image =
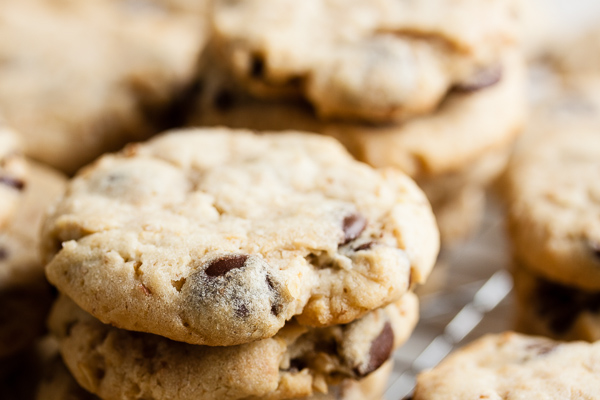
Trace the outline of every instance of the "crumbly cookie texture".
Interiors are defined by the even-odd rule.
[[[597,126],[582,123],[558,123],[554,125],[544,124],[540,132],[533,132],[521,146],[511,162],[507,175],[509,214],[509,226],[516,258],[541,275],[555,282],[591,290],[600,290],[600,182],[596,178],[600,172],[600,136]]]
[[[17,135],[5,125],[0,118],[0,227],[7,221],[12,213],[26,186],[26,167],[24,159],[20,153],[20,148]]]
[[[140,140],[161,130],[172,116],[169,104],[191,77],[197,56],[203,42],[203,16],[173,8],[157,7],[159,0],[126,1],[25,0],[16,2],[1,2],[0,7],[0,35],[3,39],[0,44],[0,106],[8,123],[22,135],[25,154],[71,173],[106,151],[117,151],[127,142]]]
[[[62,192],[66,182],[65,177],[51,169],[30,162],[28,166],[28,179],[18,206],[12,211],[7,224],[0,229],[0,305],[0,358],[15,353],[28,345],[45,331],[45,321],[52,298],[51,289],[44,276],[44,270],[38,253],[39,241],[38,236],[42,218],[47,209]]]
[[[52,311],[49,322],[51,331],[58,339],[63,360],[81,386],[102,398],[111,399],[132,399],[145,398],[178,400],[183,399],[280,399],[295,398],[327,392],[328,384],[338,384],[345,378],[361,378],[375,371],[388,360],[393,351],[408,338],[417,320],[417,297],[408,292],[402,299],[381,309],[376,310],[349,324],[322,328],[305,328],[292,320],[272,338],[236,346],[218,347],[192,345],[173,341],[156,335],[126,331],[103,324],[79,308],[65,296],[60,297]]]
[[[360,380],[344,379],[341,384],[329,388],[327,394],[319,393],[312,396],[304,397],[298,400],[381,400],[387,385],[387,382],[393,366],[392,360],[389,360],[379,368],[368,376]],[[73,377],[62,361],[61,357],[56,357],[48,363],[44,376],[39,385],[36,391],[36,400],[100,400],[100,398],[82,388]]]
[[[323,326],[350,322],[368,312],[398,299],[413,284],[425,282],[436,257],[439,245],[438,231],[426,197],[408,177],[394,169],[376,170],[352,159],[336,141],[322,136],[291,132],[274,134],[216,129],[175,131],[140,145],[133,145],[120,154],[105,156],[73,179],[64,198],[45,224],[43,235],[43,251],[49,263],[45,271],[49,280],[86,310],[104,322],[129,330],[144,331],[195,344],[234,345],[272,336],[294,315],[302,325]]]
[[[234,2],[223,0],[215,2],[211,16],[211,34],[223,60],[240,84],[259,97],[302,97],[308,99],[321,117],[359,119],[371,121],[391,121],[431,111],[452,87],[458,87],[467,91],[491,84],[502,75],[497,56],[505,46],[515,40],[515,22],[511,0],[480,1],[474,0],[451,1],[447,0],[405,1],[384,0],[373,2],[358,0],[348,2],[336,0],[282,1],[247,0]]]
[[[600,382],[597,378],[600,371],[600,343],[592,344],[581,342],[563,343],[540,337],[532,337],[509,332],[500,334],[488,335],[457,351],[432,370],[421,373],[418,377],[413,400],[513,399],[546,399],[550,400],[575,399],[596,399],[600,390]]]
[[[592,291],[566,285],[549,280],[532,271],[524,263],[516,262],[513,270],[517,307],[516,330],[528,334],[541,335],[560,340],[583,340],[594,342],[600,339],[600,290]]]

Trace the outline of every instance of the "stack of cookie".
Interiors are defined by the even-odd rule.
[[[596,35],[587,35],[560,47],[562,51],[546,58],[544,81],[537,82],[540,88],[527,129],[508,168],[505,181],[510,233],[514,252],[514,273],[518,307],[517,329],[526,333],[539,334],[563,340],[600,341],[600,183],[597,178],[600,172],[600,100],[598,93],[600,60],[593,57],[598,46]]]
[[[376,167],[395,166],[409,174],[423,188],[431,202],[445,243],[464,237],[476,228],[483,211],[485,186],[497,176],[505,166],[511,143],[520,130],[524,114],[524,82],[522,60],[517,48],[515,10],[512,0],[480,1],[476,0],[399,2],[392,0],[373,2],[246,0],[233,2],[216,1],[211,12],[210,38],[199,66],[196,104],[191,108],[190,125],[223,125],[261,129],[299,129],[331,135],[341,141],[355,157]]]
[[[520,307],[518,328],[523,331],[567,340],[582,339],[593,341],[600,339],[600,223],[600,185],[597,178],[600,171],[600,125],[597,119],[594,124],[584,119],[576,121],[570,118],[562,122],[554,118],[551,124],[539,123],[539,130],[528,132],[528,137],[516,154],[507,173],[509,214],[509,225],[513,243],[515,262],[515,283]]]
[[[364,398],[378,398],[383,391],[391,353],[408,338],[418,318],[417,301],[411,289],[426,279],[438,253],[439,238],[428,200],[409,177],[394,169],[377,170],[356,161],[333,139],[315,135],[290,132],[276,134],[216,129],[173,132],[102,158],[79,173],[70,183],[66,194],[44,225],[42,249],[47,261],[46,276],[62,293],[51,312],[50,329],[59,342],[61,357],[80,386],[103,399],[289,399],[327,393],[335,385],[344,399],[348,390]],[[377,373],[364,386],[355,381]]]

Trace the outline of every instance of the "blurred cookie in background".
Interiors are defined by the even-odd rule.
[[[46,316],[53,298],[50,286],[46,280],[43,266],[39,254],[39,232],[42,218],[52,204],[63,191],[66,180],[63,175],[47,167],[28,162],[29,174],[22,198],[11,213],[7,223],[0,231],[0,298],[2,306],[0,310],[0,357],[5,357],[23,350],[45,331]]]
[[[527,336],[509,332],[494,334],[488,334],[455,351],[437,366],[419,374],[412,400],[485,399],[529,398],[534,399],[585,398],[594,399],[600,390],[600,385],[597,378],[600,362],[600,343],[591,344],[583,342],[563,343],[541,337]]]
[[[3,61],[0,67],[0,106],[8,124],[21,133],[25,154],[66,172],[72,173],[104,152],[118,149],[127,142],[141,140],[171,124],[175,106],[191,76],[194,63],[204,40],[204,12],[201,7],[190,2],[146,1],[122,1],[25,0],[17,2],[5,2],[0,5],[0,57]]]

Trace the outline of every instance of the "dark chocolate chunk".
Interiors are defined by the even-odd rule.
[[[234,97],[232,93],[226,90],[222,90],[217,93],[214,99],[213,98],[214,105],[218,110],[223,112],[228,111],[232,109],[234,105]]]
[[[344,240],[343,245],[357,238],[363,231],[366,228],[367,222],[366,218],[362,215],[357,213],[345,217],[343,221]]]
[[[293,370],[300,371],[307,367],[307,365],[305,361],[301,359],[297,358],[298,359],[294,359],[290,360],[290,365],[289,370]]]
[[[270,276],[268,274],[266,277],[266,281],[270,291],[275,294],[273,301],[271,305],[271,313],[276,316],[278,316],[283,310],[283,306],[280,302],[279,293],[276,289],[274,284]]]
[[[217,277],[222,276],[234,269],[242,268],[244,265],[248,257],[247,255],[235,254],[230,255],[226,256],[211,261],[207,268],[205,270],[206,275],[213,277]]]
[[[496,65],[491,67],[483,69],[479,71],[466,82],[461,83],[455,86],[454,89],[460,92],[467,93],[474,92],[486,88],[495,84],[499,82],[502,78],[503,71],[501,65]]]
[[[600,309],[600,291],[587,291],[580,289],[559,284],[542,278],[538,278],[535,293],[535,308],[537,313],[542,317],[547,320],[550,328],[555,334],[559,335],[566,332],[570,329],[577,318],[583,312],[599,313]]]
[[[0,176],[0,184],[2,184],[11,187],[20,191],[24,189],[25,187],[25,182],[19,179],[14,178],[6,176]]]
[[[246,305],[244,304],[237,304],[235,308],[235,315],[240,318],[244,318],[248,316],[249,315],[249,311]]]
[[[592,253],[597,260],[600,261],[600,243],[596,242],[590,242],[589,244],[590,250],[591,248]]]
[[[358,252],[359,251],[363,251],[370,250],[373,246],[376,243],[372,241],[363,244],[355,248],[354,250]]]
[[[263,57],[255,53],[252,57],[250,67],[250,75],[255,78],[262,78],[265,70],[265,65]]]
[[[384,326],[381,332],[372,342],[369,354],[369,361],[367,364],[361,365],[356,368],[357,375],[363,377],[376,370],[389,359],[393,349],[394,339],[394,333],[389,321]]]
[[[4,248],[0,248],[0,261],[1,261],[8,258],[8,251]]]

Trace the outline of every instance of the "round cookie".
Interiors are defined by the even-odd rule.
[[[375,122],[398,120],[432,111],[453,87],[471,90],[493,83],[500,78],[499,53],[516,39],[516,21],[512,2],[508,0],[481,2],[474,0],[401,2],[390,0],[371,2],[360,1],[342,2],[334,0],[284,1],[249,0],[233,2],[215,1],[211,16],[211,36],[220,58],[241,86],[258,97],[291,97],[307,99],[320,117],[370,121]]]
[[[341,384],[330,387],[327,394],[318,394],[300,399],[298,400],[381,400],[384,392],[386,388],[388,379],[392,369],[393,364],[391,360],[385,363],[379,368],[368,376],[358,381],[350,379],[343,380]],[[84,390],[73,377],[60,358],[56,357],[48,367],[46,373],[39,386],[36,392],[35,400],[100,400],[100,398]]]
[[[141,140],[173,124],[172,118],[177,119],[176,106],[171,106],[173,99],[178,97],[192,75],[196,60],[204,39],[204,15],[165,5],[167,1],[82,1],[70,0],[51,1],[23,0],[1,3],[0,50],[0,106],[8,123],[22,135],[24,152],[29,156],[70,173],[90,162],[104,152],[118,150],[127,142]],[[157,7],[157,3],[165,3],[164,7]]]
[[[20,148],[16,134],[7,128],[3,123],[2,119],[0,119],[0,226],[2,226],[10,216],[22,193],[26,185],[26,169],[24,160],[19,152]]]
[[[0,358],[13,354],[23,349],[45,331],[45,320],[52,300],[51,289],[44,276],[44,271],[38,252],[39,241],[38,236],[42,218],[47,209],[58,196],[62,193],[66,180],[62,175],[46,167],[29,162],[27,185],[24,189],[22,198],[5,226],[0,229],[0,305]]]
[[[46,222],[43,234],[43,249],[47,260],[46,275],[51,282],[99,320],[125,329],[149,332],[192,344],[233,345],[273,336],[294,315],[302,325],[319,326],[347,323],[375,309],[397,300],[413,284],[423,283],[432,268],[439,246],[438,232],[426,198],[410,178],[393,169],[377,170],[356,161],[332,138],[292,132],[274,134],[214,129],[174,131],[144,144],[131,146],[119,154],[106,156],[80,173],[71,183],[66,195]]]
[[[555,124],[542,124],[543,128],[531,133],[520,147],[511,162],[506,178],[508,191],[507,196],[509,207],[509,226],[516,258],[541,276],[561,284],[573,286],[588,290],[600,290],[600,183],[596,178],[600,172],[600,133],[596,124],[572,123],[565,124],[555,120]]]
[[[583,340],[594,342],[600,339],[600,291],[590,291],[571,286],[567,286],[544,278],[533,272],[524,264],[517,262],[513,269],[514,283],[517,301],[517,311],[516,330],[528,334],[542,335],[560,340]]]
[[[487,335],[455,352],[433,369],[419,374],[413,400],[509,399],[595,399],[600,391],[600,381],[596,378],[600,372],[600,343],[592,344],[581,342],[563,343],[540,337],[532,337],[507,332],[499,334]]]
[[[393,351],[407,339],[415,325],[418,315],[417,297],[409,292],[400,300],[382,309],[376,310],[349,324],[322,328],[305,328],[292,320],[272,338],[236,346],[218,347],[192,345],[173,341],[159,336],[122,330],[102,323],[79,308],[65,296],[61,296],[53,308],[49,322],[51,331],[58,339],[63,360],[81,386],[102,398],[136,399],[145,398],[178,400],[183,399],[205,400],[210,399],[281,399],[302,397],[321,392],[326,394],[328,385],[338,384],[345,378],[361,378],[375,371],[388,360]]]

